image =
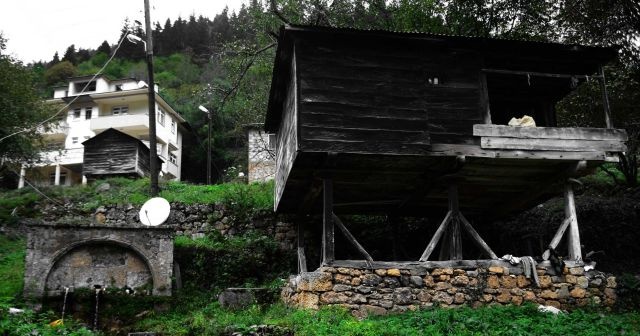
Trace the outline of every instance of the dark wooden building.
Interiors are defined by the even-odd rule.
[[[557,183],[565,184],[568,179],[585,174],[603,162],[617,160],[616,152],[624,151],[625,131],[612,128],[602,66],[616,56],[616,49],[536,42],[428,34],[296,26],[285,26],[280,32],[265,127],[267,132],[277,134],[277,161],[275,207],[278,212],[303,213],[325,211],[324,264],[333,260],[333,226],[341,213],[368,213],[423,215],[437,209],[450,209],[432,241],[434,246],[453,221],[474,232],[462,213],[490,218],[525,209],[558,193]],[[600,81],[603,93],[603,128],[557,128],[555,104],[588,79]],[[539,127],[514,127],[506,125],[512,117],[532,116]],[[567,223],[575,223],[574,235],[578,234],[575,216],[571,217],[573,193],[567,186]],[[574,259],[580,259],[579,238],[575,237],[571,254]],[[428,258],[431,251],[425,251],[422,260]],[[460,258],[453,250],[449,258]]]
[[[120,176],[138,177],[149,176],[150,170],[149,165],[150,159],[149,148],[140,140],[115,129],[111,128],[83,142],[84,148],[84,153],[83,174],[90,180],[107,177]],[[162,160],[158,160],[160,165]]]

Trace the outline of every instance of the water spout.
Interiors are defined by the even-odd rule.
[[[61,321],[64,322],[64,318],[65,314],[66,305],[69,289],[69,287],[64,287],[65,290],[64,295],[62,310],[61,317]]]
[[[95,312],[93,328],[94,331],[97,331],[99,314],[99,295],[102,290],[103,290],[101,285],[94,285],[95,291],[95,301],[96,303],[95,308]]]

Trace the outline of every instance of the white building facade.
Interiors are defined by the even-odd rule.
[[[22,166],[19,184],[19,189],[25,185],[25,179],[37,185],[70,185],[86,183],[86,179],[82,174],[82,169],[84,149],[81,143],[108,129],[113,128],[139,139],[149,147],[148,87],[146,83],[130,79],[110,80],[103,75],[91,80],[93,76],[71,78],[66,86],[54,87],[54,97],[46,102],[54,104],[69,105],[61,114],[59,119],[50,130],[42,133],[48,149],[41,153],[42,162],[29,166]],[[182,144],[185,120],[160,96],[156,84],[156,135],[158,155],[163,162],[160,172],[161,178],[168,180],[180,180],[181,176]]]
[[[267,133],[263,130],[263,124],[250,124],[245,126],[247,133],[248,170],[247,175],[248,183],[259,182],[266,182],[275,178],[276,165],[275,144],[275,135]]]

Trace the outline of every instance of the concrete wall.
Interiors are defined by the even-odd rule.
[[[171,295],[171,281],[173,266],[173,229],[168,227],[114,226],[109,227],[84,224],[32,224],[28,226],[24,293],[27,298],[40,298],[47,294],[58,294],[63,287],[87,287],[91,288],[95,285],[121,287],[135,285],[140,286],[150,282],[152,295]]]

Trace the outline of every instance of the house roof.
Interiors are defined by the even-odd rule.
[[[293,50],[294,41],[321,41],[328,44],[371,45],[383,45],[388,42],[399,43],[435,44],[452,48],[472,50],[485,59],[492,57],[494,62],[500,62],[506,59],[518,59],[523,63],[528,62],[534,64],[535,60],[530,59],[531,55],[538,55],[547,59],[567,60],[578,60],[589,73],[580,73],[589,75],[596,71],[597,66],[604,64],[615,58],[617,54],[617,47],[600,47],[548,42],[469,36],[449,35],[421,32],[406,32],[369,29],[341,28],[298,25],[286,25],[281,27],[278,41],[267,113],[264,128],[269,132],[274,132],[278,129],[282,112],[283,101],[290,72],[289,67]],[[557,73],[558,67],[554,67],[553,71]]]
[[[113,136],[123,137],[133,142],[135,142],[142,146],[148,150],[149,148],[141,140],[127,134],[118,130],[113,128],[110,128],[106,130],[83,142],[82,143],[83,146],[90,145],[106,137]],[[164,162],[159,156],[158,158],[159,161]]]

